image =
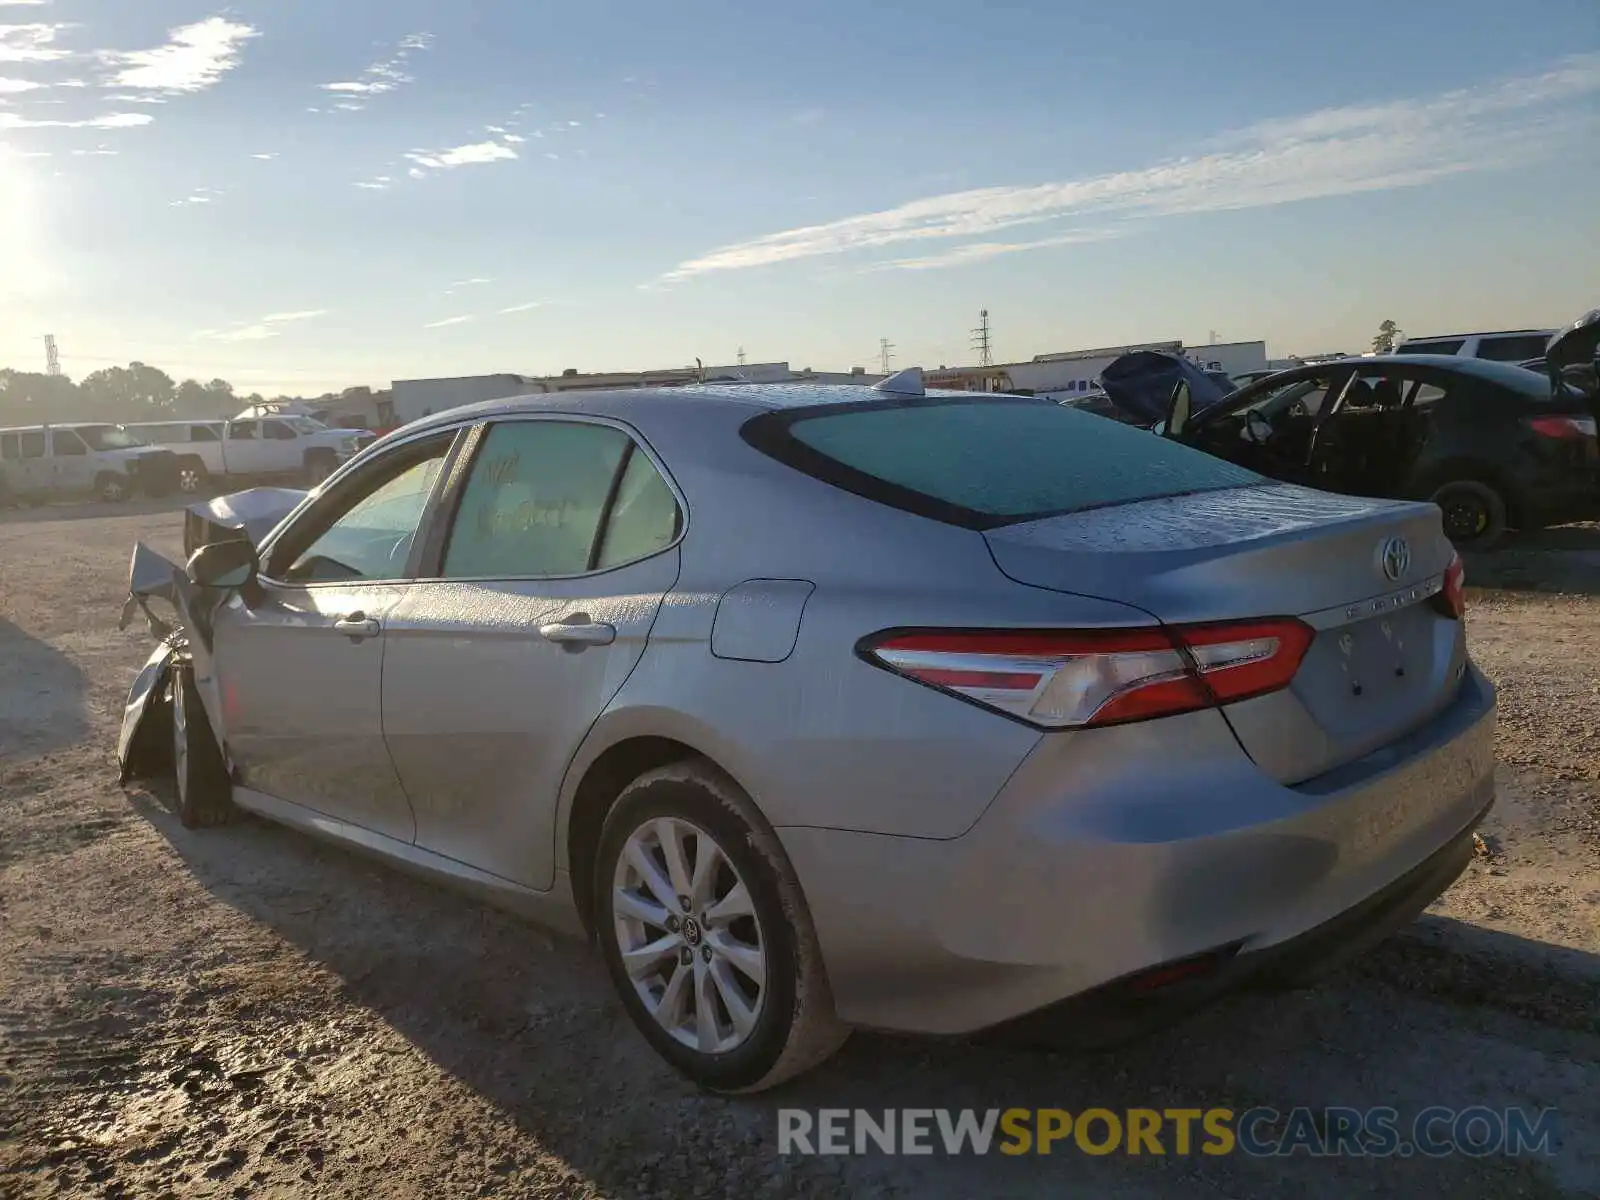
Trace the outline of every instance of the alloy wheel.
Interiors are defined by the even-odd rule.
[[[613,878],[612,914],[618,950],[629,979],[650,1016],[677,1042],[704,1053],[726,1053],[741,1047],[754,1031],[768,990],[767,943],[746,884],[713,837],[690,821],[659,816],[644,823],[629,836],[618,859]]]
[[[200,487],[200,474],[198,470],[192,467],[180,467],[178,474],[178,483],[180,491],[187,494],[192,494],[198,491]]]

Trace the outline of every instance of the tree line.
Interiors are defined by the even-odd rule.
[[[67,376],[0,368],[0,426],[85,421],[127,423],[177,418],[216,419],[232,417],[249,405],[267,402],[259,392],[239,396],[230,382],[219,378],[206,382],[189,378],[177,383],[161,369],[136,361],[125,367],[115,366],[93,371],[76,384]],[[310,397],[280,395],[269,398],[276,402],[295,402],[317,407],[338,405],[341,400],[368,400],[373,396],[369,388],[350,388],[341,393]]]

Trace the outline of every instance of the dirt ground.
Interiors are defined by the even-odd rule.
[[[667,1070],[632,1030],[591,950],[308,838],[254,821],[216,831],[183,831],[156,795],[119,788],[112,753],[125,689],[150,646],[144,630],[116,631],[128,556],[136,537],[173,551],[181,524],[171,509],[80,507],[0,514],[0,1196],[531,1197],[894,1196],[1541,1197],[1600,1193],[1600,720],[1600,529],[1567,529],[1470,565],[1473,649],[1501,689],[1501,803],[1484,831],[1487,851],[1425,919],[1314,990],[1240,1000],[1115,1054],[1081,1055],[857,1034],[834,1062],[777,1094],[735,1101],[701,1095]],[[1146,1156],[780,1158],[775,1147],[778,1107],[1249,1107],[1426,1105],[1558,1108],[1560,1150],[1551,1158],[1348,1159]]]

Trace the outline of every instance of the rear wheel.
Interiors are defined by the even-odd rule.
[[[305,466],[305,475],[308,486],[315,487],[319,485],[335,472],[338,465],[337,459],[331,454],[323,453],[308,455]]]
[[[1444,533],[1458,548],[1477,551],[1488,550],[1504,536],[1508,525],[1507,502],[1494,487],[1477,480],[1454,480],[1439,487],[1430,499],[1442,509]]]
[[[112,473],[104,473],[96,478],[96,494],[102,500],[109,503],[120,503],[126,501],[131,494],[126,478]]]
[[[199,493],[206,487],[208,480],[208,472],[202,461],[196,458],[185,458],[178,462],[176,476],[178,489],[182,494],[190,495]]]
[[[624,789],[603,825],[595,873],[595,924],[608,967],[631,1019],[658,1053],[695,1083],[720,1092],[752,1092],[767,1089],[820,1063],[836,1051],[849,1033],[836,1017],[814,929],[797,880],[776,838],[742,790],[708,763],[694,761],[666,766],[645,774]]]
[[[237,818],[238,812],[232,801],[230,776],[194,683],[192,663],[173,663],[169,693],[173,739],[173,761],[176,784],[176,809],[182,824],[189,829],[226,824]]]

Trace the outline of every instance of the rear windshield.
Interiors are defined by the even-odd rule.
[[[849,404],[769,413],[747,422],[742,434],[753,447],[817,478],[874,500],[952,524],[981,529],[1088,509],[1176,495],[1269,483],[1264,477],[1143,430],[1046,400],[969,398]]]

